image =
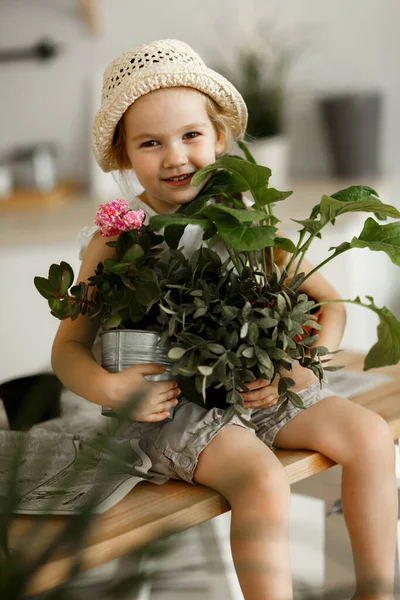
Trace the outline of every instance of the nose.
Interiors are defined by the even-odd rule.
[[[167,169],[180,167],[188,163],[188,158],[184,149],[182,145],[178,144],[174,144],[169,146],[166,148],[163,160],[163,167]]]

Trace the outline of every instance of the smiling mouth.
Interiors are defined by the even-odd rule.
[[[192,177],[195,173],[189,173],[183,175],[170,178],[164,179],[164,181],[177,182],[179,182],[187,180]]]

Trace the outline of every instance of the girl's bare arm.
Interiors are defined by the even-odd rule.
[[[323,329],[318,330],[319,338],[314,345],[324,346],[333,352],[338,349],[343,336],[346,322],[346,312],[344,303],[336,302],[323,305],[317,321],[322,325]],[[331,284],[326,280],[322,274],[316,272],[308,278],[299,289],[318,302],[322,302],[326,300],[332,300],[340,298],[339,294]],[[307,274],[311,271],[313,267],[308,261],[304,260],[301,265],[301,271]]]
[[[52,347],[52,368],[64,385],[79,395],[95,403],[106,406],[111,399],[109,395],[108,374],[94,359],[91,349],[97,333],[99,325],[98,321],[80,315],[76,320],[66,319],[61,322]],[[94,274],[98,263],[114,256],[115,250],[107,246],[104,239],[96,234],[91,241],[85,253],[77,281],[88,281],[88,278]]]

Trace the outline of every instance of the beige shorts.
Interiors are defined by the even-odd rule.
[[[182,398],[175,408],[173,419],[155,423],[147,423],[135,422],[127,426],[121,433],[122,437],[127,437],[139,439],[141,448],[148,456],[153,464],[150,473],[158,474],[157,483],[162,483],[169,479],[184,480],[195,485],[193,478],[200,454],[220,431],[229,425],[236,425],[249,430],[265,443],[271,449],[275,450],[273,443],[276,435],[281,428],[303,410],[290,404],[286,412],[276,419],[274,415],[276,409],[275,405],[264,409],[253,409],[251,413],[251,420],[257,427],[257,431],[246,425],[236,416],[227,422],[223,422],[222,418],[224,410],[218,408],[208,409],[203,408],[194,403]],[[306,408],[311,406],[324,398],[335,395],[332,391],[325,387],[321,390],[318,382],[313,384],[299,393]]]

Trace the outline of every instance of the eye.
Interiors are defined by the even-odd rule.
[[[188,139],[193,139],[197,138],[200,134],[201,133],[195,132],[189,132],[183,136],[185,137],[183,138]]]
[[[150,140],[141,144],[141,147],[150,148],[150,147],[154,147],[159,143],[155,140]]]

